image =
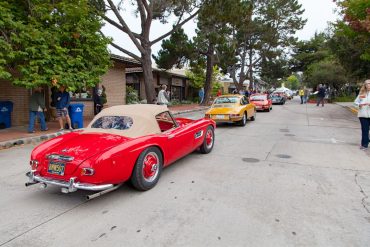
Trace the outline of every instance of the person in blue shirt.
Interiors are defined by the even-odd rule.
[[[65,91],[65,87],[64,86],[60,86],[58,91],[55,96],[56,102],[56,106],[57,116],[60,126],[60,130],[63,130],[64,128],[63,122],[63,118],[65,118],[67,123],[68,123],[69,129],[72,129],[71,122],[71,120],[68,113],[68,107],[70,103],[70,97],[69,93]]]
[[[204,99],[204,88],[202,87],[198,92],[199,99],[200,103],[198,104],[202,104],[202,103]]]

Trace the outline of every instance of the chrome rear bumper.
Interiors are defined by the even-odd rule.
[[[62,189],[62,192],[74,192],[78,190],[79,189],[93,191],[99,191],[109,189],[113,187],[115,185],[111,184],[106,184],[98,185],[85,183],[75,182],[75,177],[70,178],[69,182],[61,180],[54,179],[43,177],[36,175],[35,175],[34,171],[30,171],[25,175],[30,178],[29,184],[36,183],[41,183],[54,185],[62,187],[67,189],[67,191],[66,191]]]

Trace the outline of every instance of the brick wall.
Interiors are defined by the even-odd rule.
[[[102,78],[102,82],[101,84],[105,86],[106,90],[107,100],[107,106],[112,106],[125,104],[126,100],[126,84],[125,67],[122,63],[114,62],[114,67],[110,68],[110,69]]]
[[[11,118],[12,126],[17,126],[29,123],[28,122],[29,114],[29,104],[30,90],[26,89],[22,87],[17,87],[13,85],[8,81],[0,79],[0,101],[8,101],[8,100],[13,102],[13,111],[11,114]]]

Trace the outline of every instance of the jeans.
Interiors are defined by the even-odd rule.
[[[366,118],[360,117],[359,120],[360,120],[362,133],[361,146],[365,147],[367,148],[369,144],[369,134],[370,118]]]
[[[304,101],[304,96],[300,96],[301,102],[302,105]]]
[[[46,130],[46,126],[44,114],[43,112],[34,111],[30,111],[29,114],[29,125],[28,132],[33,132],[34,130],[35,119],[37,115],[39,117],[41,124],[41,130]]]
[[[307,100],[308,96],[306,95],[304,96],[303,97],[303,103],[306,104],[307,102]]]

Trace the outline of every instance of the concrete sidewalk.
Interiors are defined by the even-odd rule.
[[[339,105],[348,109],[355,114],[359,113],[358,112],[358,110],[355,106],[353,102],[335,102],[335,104]]]
[[[35,126],[36,133],[28,133],[27,130],[28,126],[17,126],[5,129],[0,130],[0,149],[10,148],[14,146],[33,143],[36,143],[47,140],[66,133],[70,132],[69,130],[59,131],[59,124],[57,120],[53,120],[48,122],[47,121],[48,131],[39,131],[40,127],[39,124]],[[207,109],[208,107],[195,104],[190,104],[188,105],[183,105],[169,106],[169,109],[173,115],[176,115],[189,112],[201,111]],[[84,117],[84,128],[88,125],[93,118]]]

